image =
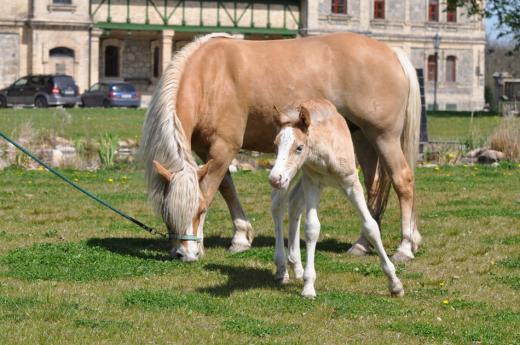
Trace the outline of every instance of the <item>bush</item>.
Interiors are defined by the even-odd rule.
[[[520,161],[520,119],[514,118],[504,118],[498,127],[493,132],[489,138],[489,144],[492,149],[503,152],[507,160],[514,161]]]

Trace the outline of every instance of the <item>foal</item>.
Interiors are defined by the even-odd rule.
[[[302,168],[302,178],[292,190],[289,199],[289,252],[288,261],[293,266],[296,277],[304,279],[303,297],[313,298],[317,295],[314,286],[316,275],[314,264],[314,253],[320,230],[320,224],[317,214],[317,210],[322,189],[326,186],[334,186],[340,188],[351,201],[362,219],[362,232],[375,248],[379,256],[383,272],[388,277],[390,294],[401,297],[404,293],[402,284],[395,274],[395,267],[390,261],[383,247],[377,222],[373,219],[368,209],[356,169],[354,151],[350,133],[344,118],[337,112],[335,106],[327,100],[320,99],[303,102],[299,107],[292,105],[280,111],[275,107],[274,122],[280,129],[275,141],[277,156],[269,177],[270,182],[273,187],[272,208],[276,234],[276,252],[275,259],[277,267],[276,279],[282,282],[288,281],[282,227],[284,208],[288,188],[291,181]],[[307,257],[305,272],[302,268],[299,247],[299,224],[304,205],[306,209],[305,236]]]

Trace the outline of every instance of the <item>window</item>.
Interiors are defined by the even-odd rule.
[[[383,0],[375,0],[374,3],[374,18],[377,19],[385,19],[385,1]]]
[[[65,4],[70,5],[72,2],[72,0],[53,0],[53,4],[59,4],[57,5]]]
[[[153,77],[155,77],[155,78],[159,77],[159,73],[160,57],[160,51],[159,47],[155,47],[153,51]]]
[[[453,7],[449,6],[448,5],[447,12],[447,22],[451,22],[453,23],[457,22],[457,9],[454,5]]]
[[[53,57],[70,57],[74,58],[75,54],[74,55],[74,50],[71,49],[66,47],[55,47],[57,48],[50,49],[49,52],[49,56]]]
[[[448,56],[446,59],[446,82],[456,82],[456,57],[454,56]]]
[[[428,55],[427,72],[427,80],[430,81],[434,81],[436,80],[437,68],[437,64],[435,55],[430,55],[429,57]]]
[[[62,74],[66,74],[66,65],[63,63],[59,63],[55,64],[55,74],[59,75]]]
[[[347,12],[347,0],[331,0],[331,12],[337,14],[346,14]]]
[[[18,80],[14,83],[14,86],[19,87],[24,86],[28,83],[28,79],[26,78],[22,78]]]
[[[438,22],[439,20],[439,1],[437,0],[429,0],[428,5],[428,17],[429,21],[433,21]]]
[[[115,46],[110,46],[105,47],[105,76],[108,77],[118,77],[119,75],[119,48]]]

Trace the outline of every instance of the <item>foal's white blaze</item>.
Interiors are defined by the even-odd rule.
[[[295,136],[293,128],[289,127],[281,129],[279,136],[278,135],[279,140],[278,149],[276,160],[274,166],[271,171],[269,177],[270,182],[273,187],[278,188],[285,189],[288,187],[291,180],[294,176],[296,171],[291,171],[290,167],[288,166],[290,151],[295,141]]]

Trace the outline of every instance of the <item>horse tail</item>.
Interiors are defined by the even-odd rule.
[[[406,115],[401,140],[402,144],[402,148],[409,166],[413,173],[415,169],[419,146],[419,138],[421,109],[420,88],[415,69],[410,60],[404,51],[400,49],[394,48],[394,52],[398,58],[400,63],[409,82],[409,88],[408,99],[406,107]]]
[[[396,48],[392,48],[399,61],[409,83],[409,88],[405,112],[405,116],[401,138],[401,143],[403,152],[413,175],[415,170],[416,160],[418,153],[420,116],[421,111],[420,88],[414,67],[406,54],[403,50]],[[379,224],[386,208],[388,201],[391,184],[390,178],[386,172],[380,158],[379,157],[376,172],[374,197],[371,201],[369,206],[373,211],[373,215],[375,219]]]
[[[144,120],[143,129],[139,152],[140,159],[144,165],[149,196],[156,209],[167,223],[169,219],[181,227],[184,227],[182,223],[191,222],[191,219],[183,219],[189,216],[189,212],[184,212],[189,208],[194,208],[198,200],[198,189],[196,174],[196,163],[191,152],[191,145],[187,140],[181,122],[176,114],[177,95],[183,73],[187,62],[197,49],[213,37],[233,37],[226,34],[209,34],[201,37],[183,47],[174,57],[163,73],[154,92]],[[174,177],[166,190],[167,183],[162,176],[157,173],[153,163],[154,159],[170,171],[174,172]]]

